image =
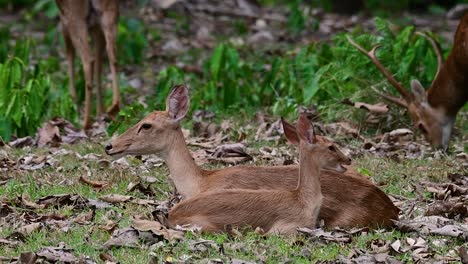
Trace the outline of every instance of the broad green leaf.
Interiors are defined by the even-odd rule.
[[[319,69],[309,81],[304,88],[304,102],[306,103],[310,103],[315,94],[317,93],[320,88],[320,80],[322,76],[325,72],[327,72],[330,67],[330,64]]]
[[[211,57],[210,64],[210,70],[211,76],[216,82],[218,79],[219,73],[221,68],[223,64],[224,55],[225,51],[225,45],[223,44],[219,44],[215,49]]]
[[[12,123],[10,119],[6,117],[0,117],[0,137],[7,142],[11,140],[12,132],[13,134],[12,127]]]

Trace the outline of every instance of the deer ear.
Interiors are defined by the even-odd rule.
[[[299,138],[296,131],[296,128],[291,124],[282,118],[281,119],[282,125],[284,133],[285,136],[290,143],[294,145],[299,145]]]
[[[177,122],[184,118],[187,113],[189,109],[189,105],[190,101],[188,93],[188,90],[185,85],[175,85],[172,90],[166,99],[166,110],[169,114],[170,118]]]
[[[412,80],[411,84],[411,88],[416,100],[420,102],[426,102],[427,100],[427,95],[425,90],[421,83],[417,80]]]
[[[314,144],[317,142],[317,138],[316,138],[313,126],[307,117],[303,112],[300,116],[298,121],[296,127],[297,134],[301,141],[303,141],[309,144]]]

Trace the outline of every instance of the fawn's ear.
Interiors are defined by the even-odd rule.
[[[301,113],[298,120],[296,127],[297,134],[301,141],[303,141],[309,144],[314,144],[318,141],[315,135],[314,129],[312,124],[304,113]]]
[[[188,93],[188,90],[185,85],[175,85],[166,99],[166,109],[171,119],[177,122],[184,118],[187,113],[189,109],[189,105],[190,101]]]
[[[290,143],[294,145],[299,145],[299,138],[296,131],[296,128],[291,124],[282,118],[281,119],[282,125],[284,133],[285,136]]]

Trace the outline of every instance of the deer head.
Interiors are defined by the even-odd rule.
[[[348,42],[369,58],[386,78],[398,91],[403,98],[398,98],[381,92],[372,87],[374,91],[385,99],[408,109],[414,125],[417,128],[422,132],[428,142],[435,148],[446,150],[448,145],[457,112],[461,108],[468,98],[468,93],[466,90],[466,82],[467,68],[466,59],[468,59],[468,47],[465,42],[468,37],[468,13],[466,13],[462,19],[457,29],[455,36],[453,50],[444,64],[442,53],[439,45],[435,39],[423,33],[418,32],[417,34],[422,36],[430,42],[436,54],[438,65],[437,72],[430,88],[426,91],[418,80],[411,81],[411,91],[403,87],[381,63],[377,58],[375,52],[381,45],[374,46],[370,51],[365,50],[347,35]]]
[[[346,168],[341,164],[350,165],[352,160],[344,154],[340,149],[336,147],[334,143],[323,137],[316,135],[312,125],[305,114],[301,114],[296,127],[286,121],[282,118],[281,120],[285,136],[291,144],[303,147],[310,151],[314,150],[321,154],[318,160],[324,170],[333,170],[339,172],[345,172]],[[299,143],[303,141],[303,144]]]
[[[180,126],[179,121],[185,117],[189,109],[189,98],[187,88],[183,85],[179,85],[174,87],[166,99],[166,111],[156,111],[152,112],[131,128],[110,143],[105,148],[107,154],[118,157],[126,155],[134,155],[157,154],[164,157],[167,153],[174,141],[181,136]]]

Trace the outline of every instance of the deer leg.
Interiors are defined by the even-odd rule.
[[[74,29],[73,32],[76,33],[70,36],[76,49],[77,50],[82,62],[85,78],[85,106],[83,126],[85,130],[91,128],[91,105],[92,89],[93,73],[93,69],[94,59],[91,52],[91,48],[88,42],[89,33],[87,27],[85,23],[77,23],[73,24]]]
[[[168,222],[170,227],[176,229],[177,225],[182,226],[188,225],[191,227],[189,228],[199,229],[203,232],[214,233],[218,233],[222,231],[222,229],[217,226],[209,221],[206,217],[195,215],[194,216],[180,217],[169,214],[169,217]]]
[[[101,24],[105,39],[108,58],[111,71],[112,79],[113,97],[111,106],[108,110],[108,114],[113,118],[116,116],[119,110],[120,99],[118,83],[117,76],[117,70],[116,47],[116,35],[117,27],[116,29],[117,21],[117,15],[114,13],[108,13],[104,12],[102,16]]]
[[[282,221],[280,221],[276,223],[266,232],[269,234],[276,234],[293,235],[298,233],[297,231],[297,227],[301,226],[296,223],[292,222],[290,223]]]
[[[75,71],[74,66],[75,50],[71,39],[69,33],[65,28],[65,26],[63,26],[63,30],[62,28],[63,33],[66,51],[66,58],[68,63],[69,85],[69,91],[73,102],[77,105],[77,109],[79,108],[78,106],[78,102],[76,90],[74,83],[74,77]]]
[[[94,62],[94,84],[96,88],[96,94],[97,112],[97,116],[100,116],[105,113],[103,97],[104,97],[103,90],[101,84],[102,66],[103,54],[105,47],[105,40],[101,30],[93,30],[94,41],[95,47],[95,56],[96,58]]]

